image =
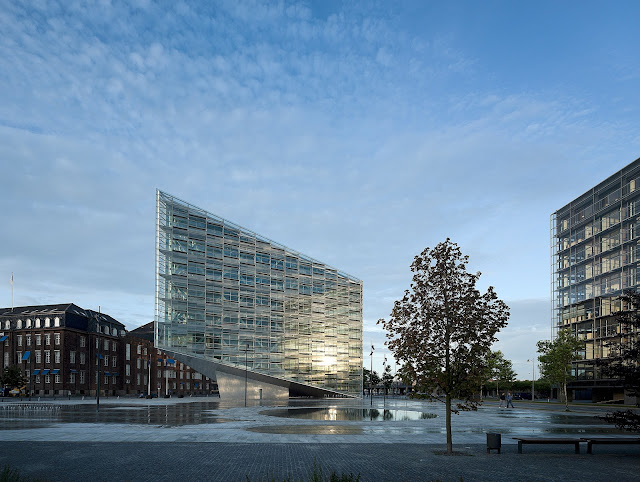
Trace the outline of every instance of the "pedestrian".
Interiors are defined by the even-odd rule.
[[[500,395],[500,403],[499,408],[503,408],[503,406],[505,402],[505,394],[503,391]]]
[[[506,396],[507,406],[508,409],[510,404],[511,406],[511,408],[515,408],[512,401],[513,399],[511,392],[508,392]]]

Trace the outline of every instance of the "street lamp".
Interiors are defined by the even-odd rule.
[[[535,400],[535,393],[534,389],[535,385],[535,358],[534,358],[530,360],[527,360],[527,362],[531,361],[532,365],[532,402],[536,401]]]
[[[373,361],[374,346],[372,343],[371,348],[370,359],[371,365],[370,376],[369,381],[370,389],[371,407],[373,404],[373,400],[372,383],[372,379],[373,379],[372,375],[373,371],[372,367]]]
[[[248,360],[247,355],[248,353],[249,343],[246,343],[245,348],[245,398],[244,403],[245,407],[247,407],[247,394],[248,374]]]
[[[386,355],[384,356],[383,365],[383,411],[386,407],[386,380],[384,379],[386,371],[386,366],[387,360]]]

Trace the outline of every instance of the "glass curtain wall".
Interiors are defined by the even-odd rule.
[[[625,289],[637,289],[640,284],[638,273],[640,234],[640,158],[552,215],[551,220],[552,260],[553,269],[552,288],[553,329],[570,328],[578,337],[586,342],[584,361],[575,364],[575,376],[579,379],[599,379],[593,360],[607,357],[611,348],[620,334],[614,319],[610,316],[622,308],[619,296]]]
[[[156,305],[156,343],[159,347],[243,368],[247,359],[247,369],[260,373],[354,395],[360,395],[362,390],[362,281],[158,190],[157,194]]]

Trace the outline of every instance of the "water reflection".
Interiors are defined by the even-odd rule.
[[[299,408],[277,409],[269,410],[261,412],[261,414],[279,417],[311,420],[328,421],[359,421],[424,420],[438,417],[436,414],[410,410],[386,409],[382,410],[374,409],[352,408],[326,407],[319,407],[317,408]]]
[[[218,403],[196,403],[167,405],[131,406],[124,405],[116,406],[104,405],[100,407],[100,413],[96,412],[96,405],[64,405],[12,404],[0,408],[0,430],[39,428],[61,423],[88,423],[177,426],[217,423],[228,421],[216,415],[213,410],[218,408]]]

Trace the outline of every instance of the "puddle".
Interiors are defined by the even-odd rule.
[[[251,432],[273,434],[280,434],[293,435],[297,434],[304,435],[359,435],[363,434],[363,430],[361,427],[350,425],[275,425],[273,426],[264,426],[247,428],[246,430]]]
[[[316,408],[299,408],[277,409],[260,412],[260,414],[265,415],[287,418],[312,420],[327,421],[393,421],[416,420],[424,420],[436,418],[436,414],[421,411],[392,409],[386,410],[352,408],[322,407]]]
[[[229,421],[216,415],[210,410],[219,408],[216,403],[191,403],[183,404],[152,406],[131,406],[123,405],[117,406],[101,405],[99,414],[94,405],[64,405],[60,406],[31,404],[9,405],[0,408],[0,430],[39,428],[56,424],[76,423],[105,424],[146,425],[159,425],[170,427],[189,425],[221,423]]]

